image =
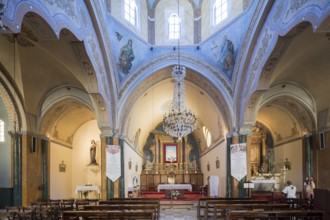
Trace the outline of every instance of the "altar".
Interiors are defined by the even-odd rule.
[[[158,184],[157,187],[157,191],[160,192],[160,190],[189,190],[191,193],[192,189],[192,185],[190,184]]]
[[[253,191],[260,192],[273,192],[275,191],[276,181],[273,179],[254,179],[256,180],[251,180],[251,181],[254,185]]]
[[[78,185],[75,190],[75,193],[80,195],[80,198],[82,198],[83,192],[87,191],[88,192],[95,192],[99,195],[98,196],[100,200],[100,187],[97,185]]]

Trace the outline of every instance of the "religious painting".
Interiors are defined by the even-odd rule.
[[[132,45],[133,43],[132,39],[129,39],[125,45],[120,49],[119,60],[119,67],[124,74],[127,75],[132,66],[132,62],[135,58],[135,57]]]
[[[167,143],[169,144],[164,144],[164,162],[167,163],[174,163],[178,162],[178,155],[177,148],[177,144],[173,143]]]

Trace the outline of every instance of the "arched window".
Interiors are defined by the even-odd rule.
[[[213,22],[214,26],[218,24],[222,21],[228,17],[228,4],[227,0],[216,0],[213,7]]]
[[[181,20],[178,14],[176,13],[172,13],[169,18],[168,21],[168,27],[169,39],[172,40],[176,39],[180,39],[181,27]]]
[[[211,133],[209,132],[208,127],[207,129],[204,125],[203,127],[203,131],[206,142],[207,147],[210,147],[212,139]]]
[[[4,136],[5,132],[4,121],[0,119],[0,142],[4,142],[5,141]]]
[[[130,22],[130,23],[136,27],[137,27],[137,6],[135,0],[125,0],[124,11],[124,16],[126,20]]]

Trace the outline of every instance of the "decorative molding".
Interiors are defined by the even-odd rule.
[[[130,86],[139,76],[146,72],[146,70],[151,69],[153,65],[154,66],[167,62],[170,60],[177,60],[177,55],[172,53],[171,54],[167,54],[151,61],[150,61],[145,65],[140,68],[137,72],[133,73],[129,79],[124,82],[120,90],[118,96],[120,100],[122,97],[126,92]],[[221,73],[205,63],[200,60],[186,54],[181,54],[180,56],[180,60],[188,62],[200,67],[204,72],[208,72],[217,78],[224,87],[230,96],[233,97],[233,91],[229,83]],[[189,65],[186,65],[186,68],[189,68]]]

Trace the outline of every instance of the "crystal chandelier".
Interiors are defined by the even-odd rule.
[[[186,72],[186,68],[180,64],[175,66],[174,65],[172,72],[172,76],[175,82],[174,85],[174,91],[173,100],[170,107],[168,114],[165,113],[163,120],[163,128],[165,132],[171,136],[176,138],[179,140],[193,131],[196,127],[196,120],[197,120],[196,116],[192,113],[190,109],[185,106],[185,100],[184,93],[185,89],[184,84],[184,79]]]
[[[168,114],[165,113],[163,120],[163,130],[172,137],[176,138],[180,141],[184,137],[191,133],[196,127],[196,116],[192,113],[190,109],[185,106],[185,100],[184,93],[185,89],[184,84],[184,78],[186,74],[186,68],[180,64],[180,33],[177,37],[178,43],[178,65],[174,65],[172,72],[172,76],[174,80],[174,91],[173,100],[170,107]],[[178,9],[177,13],[178,17],[180,23],[181,22],[179,16],[179,0],[178,1]],[[182,28],[179,25],[179,34]]]

